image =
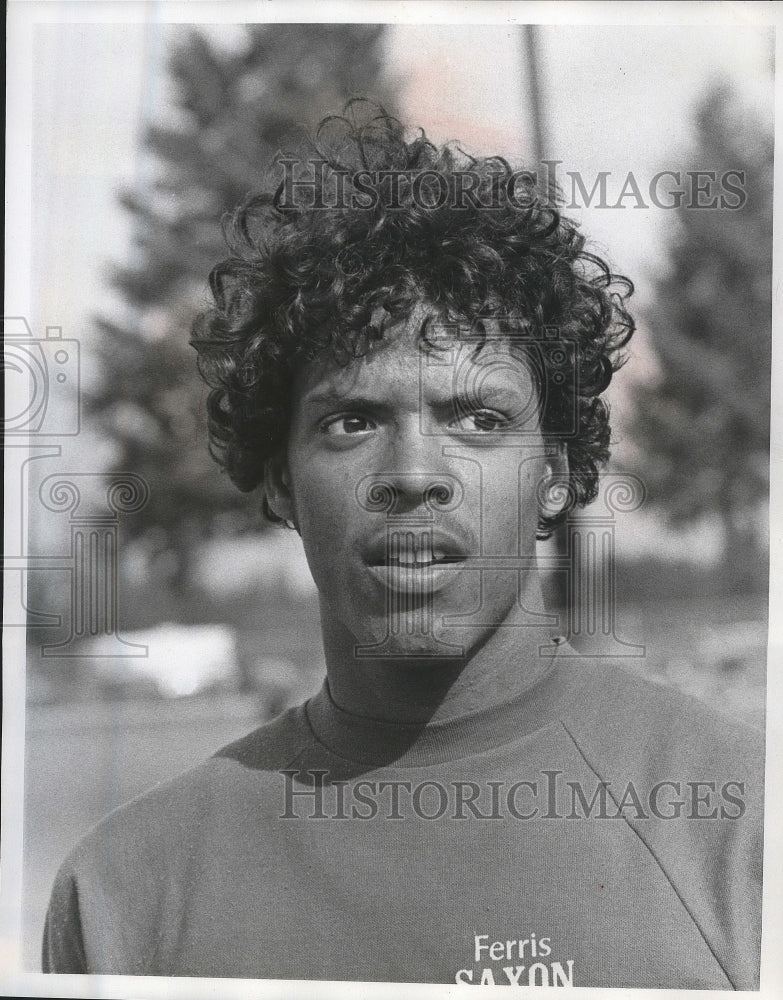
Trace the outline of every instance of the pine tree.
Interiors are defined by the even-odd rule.
[[[160,548],[176,556],[173,582],[185,585],[188,557],[197,541],[211,534],[262,525],[260,519],[247,513],[253,508],[218,471],[208,454],[204,411],[205,391],[196,373],[195,352],[187,345],[194,316],[205,304],[207,274],[225,252],[220,219],[250,192],[264,187],[276,152],[301,149],[306,133],[326,114],[339,110],[350,96],[370,96],[392,110],[392,96],[382,78],[383,25],[247,25],[243,44],[226,51],[194,28],[178,39],[170,54],[169,69],[175,104],[171,122],[150,124],[143,141],[153,165],[151,183],[120,198],[134,221],[134,263],[115,272],[113,282],[127,306],[123,320],[98,318],[97,350],[100,379],[87,405],[116,448],[115,470],[134,470],[148,480],[151,500],[143,513],[128,521],[128,528],[156,539]]]
[[[759,528],[765,521],[764,507],[768,494],[770,394],[773,143],[772,126],[742,103],[726,83],[715,87],[699,107],[693,166],[716,171],[718,182],[726,171],[740,171],[744,176],[745,203],[736,208],[694,208],[687,196],[676,213],[678,223],[664,274],[658,282],[653,306],[646,323],[662,374],[655,384],[640,387],[636,398],[634,435],[643,457],[642,474],[648,486],[649,502],[659,505],[673,527],[689,526],[708,516],[717,517],[724,528],[726,566],[738,587],[760,584],[766,577],[765,547]],[[709,204],[709,194],[699,198]]]

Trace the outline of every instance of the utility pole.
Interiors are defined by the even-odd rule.
[[[532,24],[521,25],[523,56],[526,73],[527,91],[522,97],[528,109],[527,117],[531,130],[527,145],[527,152],[530,159],[529,168],[540,174],[543,159],[551,157],[544,105],[544,96],[540,60],[540,26]],[[561,615],[561,621],[569,621],[569,581],[566,573],[554,572],[548,591],[554,607]],[[566,525],[560,525],[554,532],[553,541],[557,562],[566,562],[568,554],[568,533]]]
[[[540,49],[539,38],[539,26],[531,24],[522,26],[525,63],[527,68],[528,88],[527,100],[530,110],[530,117],[532,125],[531,147],[530,154],[538,170],[544,156],[548,153],[544,113],[542,105],[542,92],[539,53]]]

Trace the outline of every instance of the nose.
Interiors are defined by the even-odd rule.
[[[357,500],[364,510],[386,513],[390,517],[419,513],[430,520],[434,514],[452,510],[461,503],[463,495],[462,484],[454,474],[445,468],[447,461],[443,456],[442,442],[425,433],[417,421],[396,431],[390,438],[382,470],[365,475],[357,485]]]
[[[418,515],[427,520],[432,520],[435,513],[449,512],[459,506],[463,497],[462,485],[456,477],[447,473],[428,474],[401,472],[369,473],[357,483],[356,496],[360,507],[373,513],[385,513],[388,517]]]

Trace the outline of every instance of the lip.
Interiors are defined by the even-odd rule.
[[[376,536],[367,547],[364,556],[366,567],[372,576],[386,588],[397,593],[404,593],[423,598],[453,583],[463,570],[469,558],[470,547],[455,535],[427,526],[416,526],[400,525],[398,529],[388,526],[383,535]]]
[[[465,561],[448,563],[413,566],[387,565],[367,565],[368,572],[387,589],[396,593],[406,594],[424,599],[452,584],[464,570]]]

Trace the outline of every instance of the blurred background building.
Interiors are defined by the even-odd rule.
[[[188,340],[190,322],[205,302],[207,272],[222,255],[220,216],[265,180],[271,157],[352,95],[373,96],[436,141],[458,139],[469,152],[501,154],[520,164],[556,159],[564,197],[599,251],[637,284],[634,311],[640,324],[629,364],[610,389],[614,418],[614,472],[639,476],[647,495],[640,509],[616,516],[615,536],[616,636],[637,650],[635,667],[756,725],[763,725],[768,530],[773,46],[771,31],[754,27],[569,27],[373,25],[105,24],[38,25],[35,37],[33,164],[33,331],[56,326],[81,346],[81,431],[61,443],[61,458],[31,463],[30,552],[51,562],[27,575],[29,609],[27,834],[28,922],[31,965],[51,877],[68,846],[107,809],[189,764],[315,689],[324,673],[314,589],[295,535],[263,524],[256,500],[238,494],[208,459],[203,411],[204,395]],[[116,598],[118,644],[112,650],[74,632],[73,510],[40,500],[51,475],[140,476],[149,491],[137,505],[113,518],[118,577],[105,584]],[[700,199],[707,206],[729,171],[743,194],[704,209],[689,202],[692,171],[708,172]],[[79,510],[83,521],[102,517],[98,504]]]

